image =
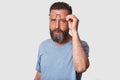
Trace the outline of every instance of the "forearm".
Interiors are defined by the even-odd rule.
[[[37,77],[35,77],[34,80],[41,80]]]
[[[34,80],[40,80],[41,74],[40,72],[37,72],[35,76]]]
[[[73,31],[72,33],[72,37],[73,49],[73,60],[74,66],[77,72],[83,72],[87,70],[85,69],[87,69],[89,65],[89,61],[87,56],[82,46],[82,43],[81,43],[79,35],[77,31]]]

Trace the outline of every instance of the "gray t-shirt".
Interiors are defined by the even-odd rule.
[[[77,79],[76,76],[79,77],[83,74],[79,73],[81,74],[76,74],[76,72],[74,68],[72,55],[72,41],[71,41],[67,43],[62,46],[57,46],[51,39],[47,39],[49,40],[46,40],[40,44],[38,54],[38,58],[37,62],[36,69],[38,72],[41,72],[41,79],[39,80],[75,80]],[[86,42],[84,41],[82,41],[82,43],[83,47],[87,54],[88,56],[89,48]]]

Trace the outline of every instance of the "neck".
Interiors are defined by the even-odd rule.
[[[58,46],[61,46],[72,40],[72,39],[71,35],[68,35],[66,39],[62,42],[60,43],[56,42],[54,43]]]

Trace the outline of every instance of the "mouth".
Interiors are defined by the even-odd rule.
[[[60,31],[54,31],[55,34],[60,34],[62,32]]]
[[[62,31],[57,29],[53,31],[55,34],[59,34],[63,32]]]

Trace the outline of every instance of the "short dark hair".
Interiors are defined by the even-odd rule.
[[[52,4],[50,8],[50,13],[52,9],[64,9],[68,10],[69,14],[72,14],[72,10],[71,6],[67,3],[63,2],[56,2]]]

